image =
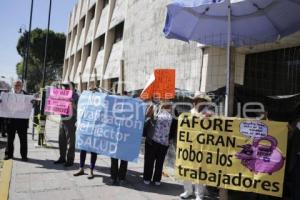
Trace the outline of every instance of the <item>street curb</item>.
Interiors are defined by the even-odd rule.
[[[3,169],[1,174],[0,191],[0,200],[8,200],[9,194],[9,189],[10,185],[11,177],[13,162],[12,160],[7,160],[5,161],[4,162]]]

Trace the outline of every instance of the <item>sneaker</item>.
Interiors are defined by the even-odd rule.
[[[84,175],[84,170],[80,169],[79,171],[73,174],[73,176],[79,176]]]
[[[180,198],[185,199],[186,199],[192,196],[194,194],[187,192],[189,191],[186,191],[180,194]]]
[[[203,200],[204,198],[202,196],[196,195],[196,199],[194,200]]]
[[[160,186],[161,184],[161,182],[155,182],[156,187],[157,186]]]
[[[54,161],[54,164],[62,164],[66,162],[64,159],[59,158],[58,160]]]
[[[144,180],[144,184],[149,185],[150,183],[150,181]]]

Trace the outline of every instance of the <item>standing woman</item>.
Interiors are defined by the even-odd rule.
[[[79,176],[84,175],[84,168],[86,156],[87,152],[84,150],[80,150],[80,168],[77,172],[72,175],[75,176]],[[93,170],[94,170],[97,158],[97,153],[91,152],[90,165],[90,169],[89,174],[87,178],[89,179],[93,179],[94,177],[94,175]]]
[[[84,168],[86,157],[87,151],[83,150],[80,150],[80,168],[77,172],[72,175],[75,176],[79,176],[84,175]],[[93,179],[94,177],[94,173],[93,173],[95,166],[97,158],[97,153],[93,152],[89,152],[91,153],[90,160],[90,169],[89,174],[87,178],[89,179]],[[90,88],[90,91],[95,92],[99,92],[97,88]]]
[[[145,146],[144,169],[143,180],[144,178],[144,183],[148,185],[152,181],[157,185],[161,185],[161,180],[163,168],[163,165],[167,151],[172,139],[175,137],[177,131],[176,120],[172,116],[171,112],[172,106],[170,102],[162,102],[158,111],[155,115],[154,110],[154,106],[150,106],[147,112],[147,116],[152,123],[153,129],[149,125],[145,130],[146,134]]]

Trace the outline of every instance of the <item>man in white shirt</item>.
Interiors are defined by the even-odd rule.
[[[7,130],[8,134],[7,145],[5,152],[5,156],[4,160],[12,159],[13,158],[14,148],[14,141],[16,132],[17,132],[19,137],[20,143],[20,153],[23,161],[27,161],[27,154],[28,150],[27,143],[27,132],[29,120],[28,119],[10,118],[7,123]],[[22,89],[23,85],[22,81],[18,80],[14,82],[14,89],[13,93],[18,94],[28,94],[23,90]]]

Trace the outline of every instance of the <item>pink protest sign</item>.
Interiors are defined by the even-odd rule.
[[[67,90],[54,88],[50,88],[50,98],[53,99],[59,99],[70,100],[72,97],[73,91],[71,90]]]
[[[47,112],[53,114],[63,115],[67,115],[71,114],[71,102],[63,100],[51,99],[50,97],[47,101],[46,107],[45,108],[45,112]]]

